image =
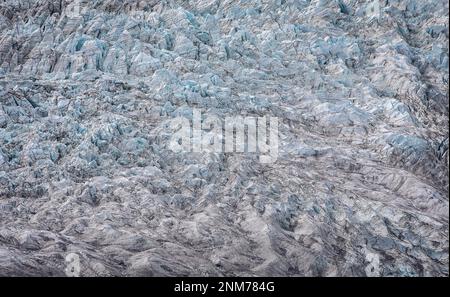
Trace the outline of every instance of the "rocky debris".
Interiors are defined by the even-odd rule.
[[[135,1],[5,0],[0,5],[0,275],[65,275],[67,253],[76,253],[81,259],[81,275],[200,276],[448,276],[448,166],[449,162],[448,143],[448,0],[380,1],[380,15],[371,15],[366,1],[349,0],[277,1],[212,0],[196,1]],[[175,153],[169,149],[169,123],[177,116],[192,117],[193,107],[221,118],[238,115],[279,117],[280,151],[275,164],[260,164],[255,156],[244,154],[219,154]]]

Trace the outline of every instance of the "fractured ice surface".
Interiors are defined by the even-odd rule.
[[[44,0],[8,0],[0,2],[0,275],[64,275],[68,253],[80,255],[82,275],[200,276],[204,275],[251,276],[448,276],[448,177],[448,111],[448,0],[380,1],[379,15],[368,13],[370,1],[348,0],[255,0],[149,1],[127,0],[74,1]],[[279,154],[276,163],[261,165],[256,155],[232,153],[174,153],[169,146],[171,121],[180,115],[190,119],[194,108],[214,116],[271,116],[279,118]]]

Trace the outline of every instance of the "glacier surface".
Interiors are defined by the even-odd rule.
[[[449,254],[449,191],[448,0],[363,1],[359,0],[200,0],[186,1],[164,0],[6,0],[0,2],[0,276],[65,276],[68,254],[79,255],[82,276],[448,276]],[[176,153],[169,149],[171,120],[179,116],[189,116],[195,108],[213,116],[270,116],[279,118],[279,155],[275,163],[262,164],[253,153]]]

